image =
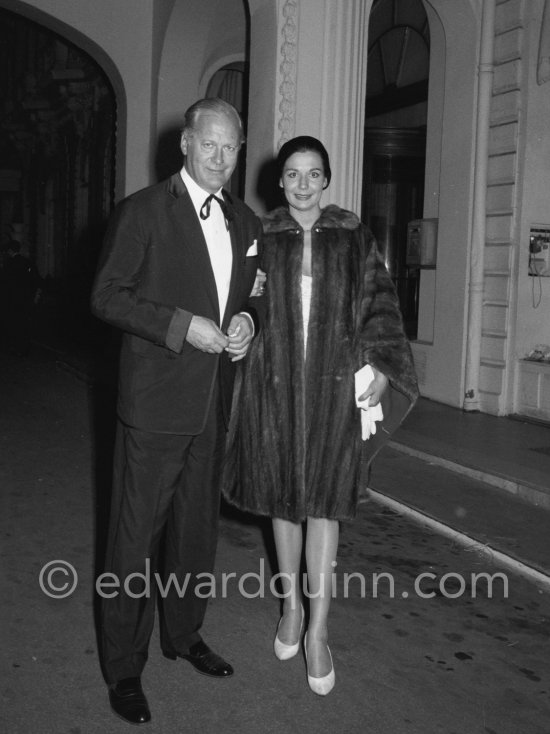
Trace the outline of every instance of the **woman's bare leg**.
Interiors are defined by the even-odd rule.
[[[281,642],[287,645],[292,645],[297,642],[300,634],[302,615],[302,597],[300,587],[299,577],[303,540],[302,523],[295,523],[275,517],[272,522],[279,570],[283,595],[283,612],[277,635]]]
[[[334,571],[339,537],[339,523],[335,520],[309,517],[307,522],[306,551],[307,579],[310,613],[307,637],[308,674],[314,677],[323,677],[329,674],[332,667],[330,655],[328,648],[328,615],[330,607],[332,590],[332,575]]]

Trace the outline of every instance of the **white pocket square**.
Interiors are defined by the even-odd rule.
[[[249,257],[258,256],[257,241],[255,238],[252,245],[248,248],[248,249],[246,253],[246,257]]]

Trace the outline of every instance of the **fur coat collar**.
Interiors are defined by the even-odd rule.
[[[321,210],[321,214],[313,228],[328,229],[336,229],[353,230],[358,228],[361,223],[357,215],[350,211],[345,210],[335,205],[331,204]],[[300,228],[299,224],[291,215],[286,206],[281,206],[266,214],[262,219],[265,234],[272,234]]]

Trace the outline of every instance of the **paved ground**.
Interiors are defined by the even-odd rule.
[[[490,552],[471,549],[424,528],[370,500],[362,505],[356,523],[343,526],[331,623],[331,644],[338,682],[331,696],[321,700],[308,690],[303,656],[281,664],[270,649],[278,617],[277,601],[269,591],[272,549],[268,526],[225,510],[221,528],[214,599],[210,602],[204,633],[206,640],[235,664],[236,676],[226,681],[213,681],[194,672],[185,662],[170,663],[159,655],[156,631],[144,680],[154,719],[141,730],[158,734],[241,732],[245,734],[335,732],[345,734],[546,734],[550,733],[549,678],[550,606],[547,589],[497,566]],[[3,656],[1,688],[0,731],[12,734],[117,734],[131,728],[111,715],[98,664],[94,617],[94,575],[103,540],[112,434],[111,396],[104,390],[94,389],[39,355],[25,361],[6,357],[0,364],[0,466],[3,597],[0,612]],[[70,563],[78,573],[78,586],[68,598],[52,599],[40,589],[39,574],[45,564],[56,559]],[[393,483],[414,480],[391,469],[397,462],[390,452],[380,456],[377,469],[388,493]],[[496,574],[492,596],[483,581],[472,580],[472,573]],[[393,593],[387,577],[380,580],[376,595],[375,572],[393,577]],[[50,578],[59,587],[69,579],[58,572]],[[345,574],[354,574],[347,592],[344,587]],[[425,575],[416,594],[419,574]]]

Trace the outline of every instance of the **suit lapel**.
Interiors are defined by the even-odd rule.
[[[176,227],[181,238],[181,243],[188,251],[199,278],[203,280],[205,293],[214,311],[217,315],[217,323],[219,323],[219,304],[216,283],[207,246],[202,229],[193,204],[179,173],[173,175],[169,181],[169,192],[173,199],[172,210]]]
[[[235,214],[229,225],[232,253],[232,268],[229,292],[223,323],[224,331],[227,326],[235,310],[234,304],[237,292],[239,267],[240,267],[242,235],[242,220]],[[228,199],[231,207],[230,197],[224,193],[224,199]]]

